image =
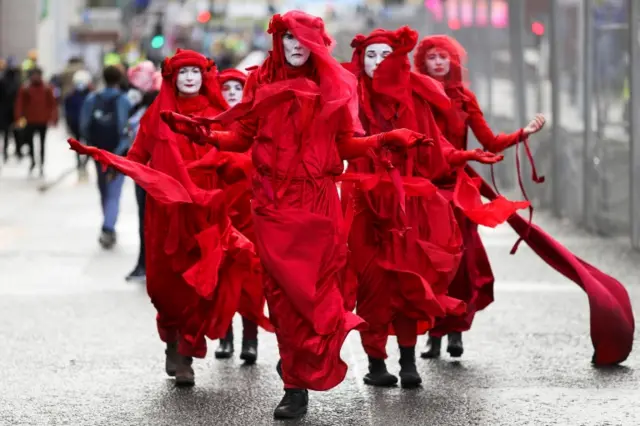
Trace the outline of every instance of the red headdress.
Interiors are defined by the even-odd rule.
[[[246,73],[240,70],[231,68],[232,69],[227,69],[223,71],[218,74],[218,83],[221,88],[226,82],[231,81],[236,81],[240,82],[244,86],[246,83],[247,77]]]
[[[294,10],[283,15],[277,14],[273,16],[269,24],[268,33],[272,35],[273,41],[273,48],[266,60],[253,74],[259,86],[272,84],[284,80],[297,77],[306,77],[318,84],[320,97],[324,102],[318,118],[328,118],[341,107],[346,106],[349,110],[356,133],[361,131],[358,115],[357,82],[354,76],[342,67],[331,55],[331,51],[335,44],[334,40],[326,32],[323,20],[303,12]],[[287,31],[291,32],[295,38],[311,52],[310,58],[305,66],[294,68],[286,63],[283,47],[283,36]],[[277,93],[263,93],[260,97],[269,97]],[[280,91],[276,86],[272,89]]]
[[[148,137],[168,140],[172,139],[175,135],[164,121],[160,118],[160,112],[166,110],[177,111],[178,107],[176,83],[180,68],[194,66],[200,68],[202,75],[202,85],[199,93],[206,97],[212,105],[218,106],[220,110],[224,110],[226,105],[219,88],[217,80],[217,69],[214,62],[196,51],[178,49],[176,54],[170,58],[165,58],[162,64],[162,82],[158,96],[143,117],[140,129],[146,131]]]
[[[376,108],[385,118],[390,119],[395,112],[394,106],[399,107],[398,112],[401,116],[403,109],[413,107],[412,92],[416,91],[431,103],[443,109],[448,109],[451,103],[439,84],[431,78],[412,73],[408,55],[415,46],[418,39],[418,33],[409,27],[404,26],[395,31],[376,29],[369,36],[357,35],[352,41],[351,45],[354,49],[351,62],[344,66],[358,76],[361,106],[366,116],[373,122],[372,102],[376,104]],[[364,59],[367,46],[380,43],[389,45],[393,50],[376,69],[373,80],[364,74]],[[415,128],[411,123],[406,122],[405,125]]]
[[[428,75],[428,71],[426,65],[426,58],[429,51],[434,48],[443,50],[449,54],[450,58],[450,70],[443,80],[443,84],[448,91],[455,88],[462,88],[467,85],[466,71],[464,67],[467,57],[467,53],[460,43],[451,37],[444,35],[432,35],[424,38],[419,44],[414,56],[414,66],[421,74]]]

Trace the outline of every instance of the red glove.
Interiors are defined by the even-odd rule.
[[[192,142],[202,145],[211,144],[215,145],[216,141],[215,132],[209,130],[208,126],[203,124],[194,118],[171,111],[165,110],[160,113],[162,120],[176,133],[187,136]]]
[[[433,145],[433,140],[420,133],[412,131],[408,129],[402,128],[379,134],[381,147],[385,147],[394,150],[406,150],[418,144],[427,145]]]
[[[471,161],[476,161],[485,164],[494,164],[503,160],[504,156],[484,151],[481,149],[474,149],[476,150],[467,151],[457,150],[450,153],[447,159],[451,167],[456,167],[465,165],[466,162]]]

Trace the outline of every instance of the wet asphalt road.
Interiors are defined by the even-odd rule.
[[[277,354],[274,336],[261,334],[259,364],[245,368],[238,359],[219,362],[212,357],[215,343],[211,342],[211,356],[195,363],[197,386],[189,390],[176,389],[163,372],[164,348],[156,336],[154,312],[142,285],[123,282],[137,255],[136,210],[132,184],[128,181],[123,198],[119,245],[113,252],[103,252],[96,243],[100,222],[96,184],[77,184],[74,175],[46,194],[36,192],[37,180],[26,180],[26,165],[9,164],[0,174],[0,357],[4,369],[0,389],[0,425],[271,425],[272,411],[283,393],[275,369]],[[478,316],[473,330],[464,336],[466,352],[461,360],[418,361],[425,384],[420,390],[373,389],[361,383],[367,367],[357,334],[351,335],[342,354],[351,367],[344,383],[328,393],[311,393],[309,412],[299,425],[639,425],[640,421],[640,358],[636,352],[621,367],[610,369],[592,368],[587,299],[579,288],[552,271],[523,246],[515,257],[507,254],[516,238],[507,227],[484,233],[497,278],[496,302]],[[600,240],[539,213],[536,221],[555,235],[571,249],[626,283],[637,313],[640,302],[640,287],[635,276],[640,256],[631,252],[625,239]],[[59,140],[49,142],[49,176],[54,176],[75,161]],[[395,342],[390,340],[390,371],[398,371]]]

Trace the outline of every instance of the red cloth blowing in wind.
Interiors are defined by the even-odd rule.
[[[635,323],[628,294],[623,285],[613,278],[576,256],[537,226],[528,222],[519,215],[514,215],[507,221],[526,243],[549,265],[579,285],[586,293],[589,300],[591,315],[591,337],[595,351],[592,362],[600,365],[613,364],[623,362],[631,352]],[[448,52],[451,59],[451,71],[442,82],[455,107],[449,114],[440,112],[438,116],[439,125],[449,134],[451,142],[458,147],[466,147],[468,128],[472,130],[485,149],[494,152],[499,152],[522,141],[521,131],[506,135],[494,135],[484,119],[474,94],[464,86],[462,63],[465,57],[464,49],[453,39],[444,35],[426,37],[420,44],[415,56],[414,63],[422,73],[427,73],[425,59],[428,51],[434,47]],[[469,224],[470,231],[466,236],[476,258],[469,258],[466,263],[466,278],[472,277],[476,287],[487,288],[493,285],[493,278],[486,253],[475,227]],[[468,166],[467,173],[471,175],[485,197],[495,199],[499,195]],[[455,329],[457,318],[447,319],[438,330],[442,334]],[[483,297],[476,296],[476,310],[492,299],[492,291]],[[469,287],[462,276],[460,281],[452,282],[452,290],[457,287],[463,292]],[[543,181],[534,172],[533,179],[537,182]]]
[[[145,236],[147,247],[147,291],[158,313],[157,324],[161,339],[166,342],[178,341],[178,351],[185,356],[204,357],[206,353],[205,336],[214,339],[223,337],[236,310],[266,328],[271,327],[263,312],[257,310],[261,300],[246,300],[246,292],[242,291],[242,273],[248,269],[245,265],[256,265],[253,245],[232,227],[227,216],[216,175],[190,174],[187,165],[206,155],[211,148],[195,145],[186,138],[173,133],[160,118],[160,110],[170,110],[197,116],[213,116],[224,110],[224,101],[217,85],[215,64],[196,52],[179,50],[177,54],[163,63],[163,81],[160,93],[143,118],[139,133],[126,159],[91,147],[85,147],[70,139],[72,149],[92,156],[106,166],[110,166],[130,176],[149,193],[145,219]],[[183,66],[197,66],[202,70],[203,84],[199,95],[189,98],[177,96],[176,83],[178,72]]]
[[[285,387],[318,390],[327,390],[339,384],[345,378],[347,366],[340,358],[340,350],[349,331],[365,326],[363,320],[345,309],[339,281],[346,257],[346,244],[340,203],[335,182],[343,168],[337,145],[341,136],[358,131],[356,87],[355,78],[340,66],[331,56],[328,47],[333,43],[325,32],[323,20],[298,11],[293,11],[283,15],[275,15],[270,22],[269,32],[273,37],[273,49],[261,67],[251,73],[245,89],[243,102],[217,118],[223,126],[232,123],[234,146],[221,147],[241,152],[252,146],[252,155],[255,172],[253,178],[253,216],[258,250],[266,276],[265,289],[271,319],[276,329]],[[310,58],[305,65],[295,68],[286,64],[281,39],[287,30],[312,52]]]

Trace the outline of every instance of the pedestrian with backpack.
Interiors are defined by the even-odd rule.
[[[117,67],[109,66],[104,69],[103,74],[105,88],[89,95],[83,105],[80,117],[80,132],[87,144],[119,155],[125,154],[129,146],[129,141],[124,131],[129,117],[130,104],[126,96],[119,87],[123,77],[121,72]],[[118,218],[121,191],[124,181],[124,175],[117,173],[112,169],[105,169],[96,161],[96,168],[98,179],[98,185],[104,219],[99,239],[101,246],[106,249],[112,248],[116,242],[115,226]]]

